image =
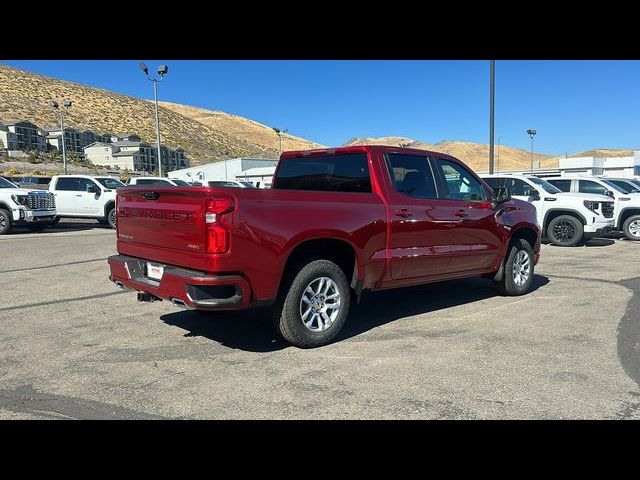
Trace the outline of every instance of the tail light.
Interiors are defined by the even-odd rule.
[[[227,214],[233,211],[236,206],[232,197],[216,197],[207,199],[205,213],[205,221],[207,233],[207,247],[206,249],[208,253],[226,253],[229,249],[230,244],[231,220],[231,216]]]

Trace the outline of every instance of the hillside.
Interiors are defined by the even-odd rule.
[[[451,141],[445,141],[434,144],[429,144],[404,137],[361,137],[349,140],[344,146],[360,144],[391,145],[398,146],[402,145],[414,148],[444,153],[455,157],[463,161],[476,171],[488,171],[489,145],[469,142]],[[530,167],[530,151],[515,148],[502,145],[495,145],[495,154],[496,168],[502,170],[526,169]],[[547,155],[534,153],[534,161],[540,161],[540,167],[558,167],[558,156]]]
[[[25,119],[43,127],[57,124],[58,118],[49,103],[51,99],[72,101],[73,105],[65,117],[67,125],[90,130],[100,133],[106,132],[116,134],[138,133],[144,142],[155,143],[155,121],[153,104],[145,100],[31,73],[0,64],[0,120]],[[259,124],[243,118],[218,112],[219,121],[210,123],[205,114],[202,121],[194,119],[193,107],[183,107],[182,114],[176,106],[160,106],[160,113],[162,142],[170,147],[183,147],[194,165],[236,156],[271,157],[277,155],[277,137],[273,131],[271,143],[267,141],[265,133],[260,134]],[[306,142],[295,137],[289,137],[282,142],[288,146],[287,142]],[[246,125],[249,133],[242,133]]]
[[[579,153],[571,156],[578,157],[591,157],[589,156],[598,157],[615,157],[634,156],[634,150],[616,149],[593,149]]]
[[[158,102],[163,107],[219,131],[224,132],[232,136],[264,149],[276,152],[280,149],[278,137],[271,127],[243,117],[220,111],[206,109],[167,102]],[[282,137],[282,150],[303,150],[323,147],[324,146],[286,133]]]

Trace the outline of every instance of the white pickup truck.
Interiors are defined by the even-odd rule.
[[[614,202],[608,196],[596,194],[580,194],[564,193],[553,185],[538,177],[527,175],[493,174],[495,175],[480,175],[482,179],[494,189],[501,187],[509,189],[512,197],[530,202],[536,207],[537,217],[545,239],[555,245],[562,246],[574,246],[581,242],[602,234],[613,229]]]
[[[10,233],[14,225],[23,225],[33,231],[39,231],[53,224],[56,217],[55,201],[53,196],[49,192],[43,191],[34,191],[20,188],[11,182],[1,177],[0,178],[0,235]]]
[[[545,179],[564,192],[571,192],[602,193],[607,195],[615,201],[614,217],[614,230],[621,231],[627,239],[635,241],[640,241],[640,193],[632,193],[633,187],[626,188],[621,184],[617,182],[615,183],[605,178],[581,176],[558,176]]]
[[[55,195],[57,215],[57,220],[64,217],[75,218],[94,218],[102,224],[115,228],[116,222],[115,205],[116,189],[126,185],[117,179],[112,177],[77,175],[62,175],[53,177],[49,185],[49,191]]]

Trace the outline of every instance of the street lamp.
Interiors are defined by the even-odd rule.
[[[59,106],[58,102],[51,100],[50,103],[51,107],[58,110],[59,114],[61,133],[61,137],[63,160],[64,174],[67,175],[67,164],[66,153],[65,140],[64,117],[64,112]],[[72,107],[72,102],[69,100],[64,100],[63,105],[67,110]]]
[[[281,130],[275,127],[273,127],[273,129],[276,133],[278,135],[279,141],[279,157],[282,153],[282,134],[288,132],[288,129]]]
[[[168,73],[168,65],[158,65],[157,71],[160,77],[151,78],[147,67],[145,63],[142,62],[138,64],[140,68],[144,73],[149,81],[153,82],[154,86],[155,117],[156,125],[157,148],[158,162],[158,170],[159,176],[162,176],[161,150],[160,139],[159,116],[157,93],[157,84],[163,80],[165,75]]]
[[[494,122],[495,114],[494,116],[495,108],[495,60],[491,60],[490,63],[490,141],[489,164],[489,174],[494,174]]]
[[[537,132],[538,131],[531,129],[529,129],[525,132],[529,135],[531,139],[531,160],[530,173],[533,173],[533,146],[534,138]]]

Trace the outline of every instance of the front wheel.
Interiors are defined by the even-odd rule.
[[[534,255],[532,247],[526,240],[520,239],[515,239],[511,244],[508,251],[504,266],[504,271],[501,280],[494,282],[501,295],[510,296],[517,296],[525,294],[530,290],[533,281],[534,271]]]
[[[547,236],[551,243],[557,246],[563,246],[567,247],[576,245],[582,240],[584,228],[581,222],[573,216],[567,215],[561,215],[550,221],[547,230]]]
[[[630,240],[636,241],[640,241],[640,215],[633,215],[626,219],[623,225],[623,232],[626,238]]]
[[[344,273],[339,266],[329,260],[315,260],[307,264],[298,272],[290,283],[287,280],[274,308],[274,325],[281,335],[289,342],[298,348],[312,348],[327,344],[339,333],[347,317],[350,305],[350,291],[348,282]]]

